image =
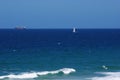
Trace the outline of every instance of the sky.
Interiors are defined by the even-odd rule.
[[[0,28],[13,28],[17,26],[25,26],[28,28],[74,28],[72,27],[81,28],[120,28],[120,0],[0,0]]]

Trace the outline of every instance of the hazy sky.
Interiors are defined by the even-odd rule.
[[[120,0],[0,0],[0,28],[13,28],[17,26],[25,26],[29,28],[70,28],[74,27],[79,28],[120,28]]]

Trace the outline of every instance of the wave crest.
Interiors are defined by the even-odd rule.
[[[57,74],[61,72],[66,75],[72,73],[72,72],[76,72],[76,70],[72,68],[65,68],[61,69],[53,71],[49,71],[37,72],[33,72],[27,73],[29,72],[22,73],[17,75],[13,74],[2,76],[0,76],[0,79],[9,78],[21,79],[30,78],[35,78],[39,76],[51,74]]]

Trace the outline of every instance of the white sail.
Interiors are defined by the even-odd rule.
[[[73,30],[74,34],[76,31],[76,29],[74,27]]]

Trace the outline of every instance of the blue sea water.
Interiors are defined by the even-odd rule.
[[[0,32],[0,80],[120,80],[120,29],[77,29],[75,33],[72,32],[72,29],[27,29],[23,30],[9,29],[1,29]]]

